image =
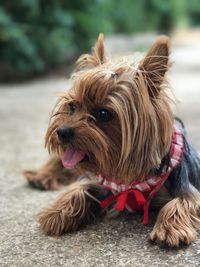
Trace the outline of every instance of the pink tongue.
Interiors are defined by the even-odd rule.
[[[63,166],[66,168],[72,168],[76,165],[85,157],[85,153],[84,152],[73,149],[67,149],[64,153],[62,160]]]

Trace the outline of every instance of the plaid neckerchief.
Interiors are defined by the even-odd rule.
[[[156,192],[160,189],[169,176],[173,169],[177,167],[181,160],[184,150],[184,143],[183,128],[174,124],[172,136],[172,140],[170,154],[170,164],[164,164],[161,171],[159,175],[147,175],[143,181],[135,180],[128,185],[122,183],[118,184],[112,179],[107,179],[100,175],[97,177],[99,183],[108,189],[112,191],[113,195],[106,197],[101,203],[101,207],[105,208],[116,200],[115,208],[120,211],[124,211],[124,208],[128,209],[130,212],[134,212],[143,209],[144,213],[143,224],[148,224],[148,208],[151,200],[154,196]]]

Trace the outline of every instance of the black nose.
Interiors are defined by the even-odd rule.
[[[66,144],[70,142],[70,140],[71,142],[74,136],[74,130],[72,128],[66,127],[61,127],[63,128],[58,128],[57,130],[57,134],[60,141],[64,144]]]

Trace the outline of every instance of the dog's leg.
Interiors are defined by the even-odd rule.
[[[47,163],[37,170],[33,171],[29,171],[29,170],[23,172],[23,174],[26,178],[28,182],[32,187],[37,188],[43,190],[53,190],[58,189],[61,185],[65,184],[69,184],[73,180],[79,176],[76,170],[69,170],[64,168],[60,159],[55,157],[50,159]]]
[[[49,207],[40,212],[38,216],[38,220],[41,228],[44,233],[48,235],[57,236],[67,232],[73,231],[79,228],[84,224],[89,222],[95,219],[101,211],[98,198],[101,195],[102,187],[101,187],[86,179],[84,179],[71,184],[68,188],[66,192],[62,193],[58,199]]]
[[[164,243],[171,247],[178,247],[182,242],[188,245],[197,237],[197,232],[200,228],[200,193],[195,189],[193,193],[189,196],[185,197],[179,197],[175,198],[167,203],[160,211],[155,225],[150,235],[150,239],[159,243]]]

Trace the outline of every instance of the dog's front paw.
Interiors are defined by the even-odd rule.
[[[59,189],[60,185],[58,182],[58,180],[49,173],[44,173],[37,171],[24,171],[23,174],[26,178],[28,182],[32,187],[42,190],[55,190]]]
[[[49,208],[50,209],[46,209],[39,213],[38,217],[38,221],[43,232],[48,235],[57,236],[62,234],[64,230],[63,227],[63,223],[61,215],[62,215],[60,212]]]
[[[188,245],[195,240],[197,235],[197,231],[200,226],[200,221],[198,211],[199,205],[192,199],[175,198],[169,202],[163,207],[159,213],[156,223],[150,235],[150,239],[155,242],[168,245],[170,247],[178,247],[182,244]]]
[[[175,222],[167,225],[164,222],[163,225],[160,221],[160,223],[156,223],[151,233],[150,234],[150,240],[155,242],[158,244],[164,244],[170,247],[175,248],[179,247],[182,243],[183,244],[189,245],[192,241],[194,241],[196,237],[196,233],[195,229],[194,229],[189,226],[184,225],[182,228],[178,226]]]
[[[87,221],[91,216],[89,210],[90,204],[91,206],[91,201],[95,201],[91,198],[88,198],[87,191],[88,181],[82,180],[74,183],[69,186],[67,191],[60,195],[59,197],[50,207],[43,210],[39,213],[38,218],[41,228],[45,234],[50,235],[57,236],[68,232],[77,230],[82,224],[82,223]]]
[[[47,235],[55,236],[59,236],[67,232],[73,231],[74,230],[78,227],[76,217],[68,216],[68,214],[63,210],[55,210],[52,208],[48,208],[39,213],[38,217],[38,221],[43,232]]]

